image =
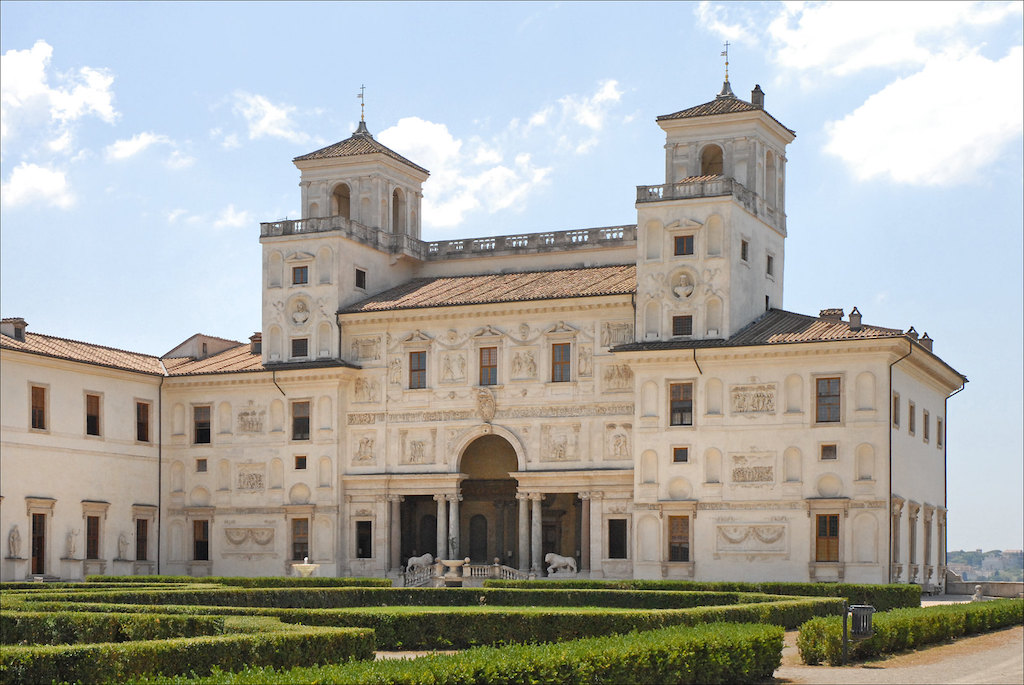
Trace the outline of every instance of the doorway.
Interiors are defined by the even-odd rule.
[[[45,540],[46,514],[32,514],[31,531],[31,572],[35,575],[40,575],[45,573]]]

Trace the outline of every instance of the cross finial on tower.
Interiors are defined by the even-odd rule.
[[[725,57],[725,82],[729,82],[728,69],[729,65],[728,56],[728,51],[730,44],[727,40],[724,43],[724,49],[721,53],[721,56]]]
[[[361,108],[361,122],[365,122],[365,85],[363,84],[360,88],[360,92],[356,97],[361,100],[360,106]]]

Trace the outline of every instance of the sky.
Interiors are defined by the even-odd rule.
[[[261,327],[259,222],[299,216],[299,174],[290,159],[348,137],[359,121],[359,88],[365,84],[366,124],[378,140],[432,172],[423,189],[423,239],[434,240],[636,223],[635,186],[664,183],[664,136],[654,118],[711,100],[723,81],[723,41],[729,41],[730,83],[742,99],[760,83],[768,112],[798,133],[787,154],[788,231],[783,308],[811,315],[827,307],[859,308],[866,323],[929,332],[941,357],[971,380],[964,391],[948,401],[949,550],[1024,548],[1024,481],[1022,329],[1024,56],[1021,3],[373,3],[55,3],[7,1],[0,4],[0,315],[25,317],[31,331],[161,355],[197,331],[242,341]]]

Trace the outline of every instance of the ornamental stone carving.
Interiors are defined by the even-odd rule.
[[[512,365],[512,378],[517,379],[531,379],[536,377],[537,373],[537,365],[534,351],[524,351],[513,354]]]
[[[260,434],[264,432],[264,423],[266,412],[265,408],[255,405],[254,401],[250,400],[247,406],[240,410],[237,417],[237,429],[239,433],[246,434]]]
[[[466,368],[467,362],[464,354],[460,353],[450,353],[443,355],[441,381],[443,383],[451,383],[464,382],[466,375]]]
[[[362,378],[357,378],[354,385],[354,392],[355,402],[360,403],[364,403],[377,402],[379,394],[379,383],[375,380],[369,380]]]
[[[672,282],[672,291],[676,298],[684,300],[691,297],[696,287],[696,280],[694,276],[687,271],[682,271],[673,277]]]
[[[579,452],[579,441],[580,423],[570,425],[543,425],[541,431],[541,438],[542,444],[541,461],[557,462],[577,460]]]
[[[358,361],[365,360],[380,360],[381,356],[381,341],[379,336],[361,337],[353,340],[351,346],[353,358]]]
[[[19,530],[18,525],[14,524],[9,532],[8,541],[8,557],[16,559],[20,558],[21,544],[21,536]]]
[[[614,423],[610,423],[605,425],[605,458],[609,460],[631,460],[631,423],[625,423],[620,424]]]
[[[388,381],[391,385],[401,385],[402,379],[402,362],[400,358],[396,357],[389,362]]]
[[[752,523],[748,524],[716,524],[716,552],[720,554],[758,554],[767,553],[778,554],[787,552],[787,542],[786,538],[787,526],[782,523]]]
[[[482,421],[489,424],[494,418],[496,410],[496,404],[495,397],[492,391],[486,388],[480,388],[477,392],[476,402],[477,406],[477,411]]]
[[[733,413],[754,414],[775,414],[776,407],[777,388],[775,384],[758,384],[754,385],[739,385],[730,387],[730,405]]]
[[[375,444],[375,437],[371,435],[364,435],[357,438],[357,443],[353,459],[353,463],[362,464],[369,464],[375,462],[374,446]]]
[[[610,347],[621,344],[632,342],[633,336],[633,324],[628,322],[602,322],[601,329],[601,346],[606,347]]]
[[[581,345],[579,351],[579,371],[578,375],[581,377],[591,377],[593,374],[593,355],[591,345]]]
[[[731,482],[736,485],[761,486],[774,484],[774,458],[767,455],[732,455]]]
[[[236,479],[237,485],[237,490],[241,491],[256,492],[261,491],[265,489],[265,480],[262,465],[257,467],[247,466],[239,468]]]
[[[606,391],[615,392],[619,392],[631,390],[633,386],[634,373],[628,365],[612,365],[605,368],[604,373],[604,387]]]
[[[435,449],[436,429],[399,430],[399,442],[401,450],[400,457],[400,462],[404,464],[435,464]]]
[[[263,555],[274,554],[274,547],[275,529],[271,527],[226,527],[224,531],[227,544],[224,554],[231,555],[245,555],[256,554]]]
[[[305,300],[299,299],[294,306],[291,316],[292,322],[297,326],[302,326],[306,324],[310,317],[310,312],[307,304]]]

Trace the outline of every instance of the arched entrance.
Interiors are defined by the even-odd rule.
[[[517,565],[518,543],[516,517],[516,480],[509,474],[519,468],[514,447],[502,436],[491,434],[481,436],[469,444],[462,453],[459,470],[468,477],[461,484],[460,529],[469,533],[461,536],[461,555],[468,556],[476,563],[490,563],[497,557],[502,564]]]

